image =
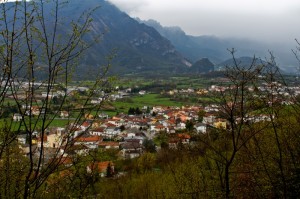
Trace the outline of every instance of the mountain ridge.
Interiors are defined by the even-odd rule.
[[[90,49],[90,54],[88,59],[95,60],[95,57],[100,57],[97,55],[93,55],[92,51],[98,51],[102,57],[110,52],[107,47],[109,46],[113,49],[117,49],[117,56],[112,62],[114,66],[114,72],[149,71],[154,70],[161,71],[177,72],[183,70],[190,65],[189,61],[182,56],[176,49],[169,40],[161,36],[155,29],[144,24],[140,24],[135,20],[112,4],[103,0],[98,1],[101,6],[99,10],[95,12],[95,17],[93,21],[93,27],[105,26],[108,30],[104,35],[99,47]],[[94,30],[99,33],[99,28]],[[95,2],[95,0],[87,0],[90,1]]]
[[[215,65],[231,58],[231,56],[228,50],[234,48],[236,51],[236,57],[259,57],[266,58],[270,57],[270,51],[276,56],[276,60],[280,66],[286,70],[293,71],[298,64],[290,49],[283,45],[278,42],[271,45],[263,42],[249,40],[245,39],[231,38],[218,38],[220,37],[206,35],[196,36],[187,35],[180,27],[172,26],[174,27],[167,27],[163,26],[158,22],[152,19],[146,20],[137,19],[140,23],[144,23],[155,28],[160,34],[170,40],[176,48],[176,49],[193,62],[206,57],[210,59]]]

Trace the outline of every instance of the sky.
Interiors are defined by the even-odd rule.
[[[180,26],[187,34],[196,36],[203,35],[212,35],[225,38],[236,38],[260,40],[267,42],[294,42],[295,37],[300,39],[300,27],[299,23],[300,15],[300,0],[108,0],[132,17],[138,17],[143,20],[153,19],[159,22],[164,26]]]

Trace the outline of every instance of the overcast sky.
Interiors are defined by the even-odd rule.
[[[151,19],[157,20],[164,26],[180,26],[187,34],[194,35],[213,35],[221,37],[234,37],[256,39],[272,42],[276,40],[284,42],[288,41],[293,42],[295,38],[300,38],[300,0],[108,0],[133,17],[138,17],[144,20]]]

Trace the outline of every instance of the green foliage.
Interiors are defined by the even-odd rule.
[[[190,120],[187,120],[186,123],[186,130],[190,131],[189,132],[193,131],[194,127],[194,122]]]
[[[130,107],[128,111],[128,115],[138,115],[142,114],[142,112],[139,108],[139,107],[134,108]]]
[[[156,146],[153,140],[146,139],[143,141],[143,145],[144,147],[146,152],[155,153],[156,151]]]
[[[169,139],[168,135],[164,132],[161,132],[157,134],[154,139],[154,143],[158,146],[160,146],[164,143],[168,143]]]
[[[122,112],[128,112],[129,109],[135,107],[131,107],[134,105],[136,107],[150,106],[150,107],[162,105],[160,106],[181,106],[185,103],[179,102],[175,102],[173,101],[169,98],[161,98],[159,94],[146,94],[142,96],[132,96],[130,102],[122,101],[117,101],[113,102],[113,106],[116,107],[117,111]],[[132,109],[131,112],[133,112]]]
[[[201,122],[203,121],[203,117],[205,116],[206,112],[203,110],[199,110],[198,115],[198,121]]]

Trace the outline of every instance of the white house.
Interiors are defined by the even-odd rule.
[[[194,127],[198,133],[206,133],[207,128],[206,124],[202,123],[198,123],[194,125]]]
[[[15,113],[13,116],[13,121],[18,122],[22,120],[22,115],[18,113]]]

